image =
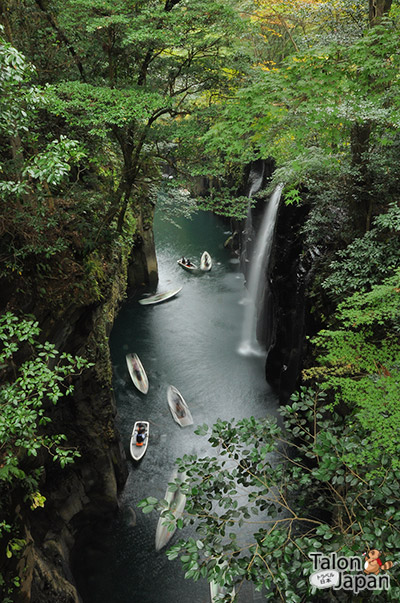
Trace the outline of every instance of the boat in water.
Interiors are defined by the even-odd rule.
[[[184,482],[185,478],[185,474],[179,474],[177,467],[171,475],[164,499],[169,504],[166,508],[173,514],[175,525],[170,526],[173,522],[167,517],[160,516],[157,526],[155,540],[155,547],[157,551],[161,550],[169,541],[175,532],[176,530],[176,521],[182,516],[186,501],[186,495],[183,494],[179,486],[173,491],[170,490],[171,483],[175,484],[179,477],[179,482]]]
[[[214,581],[210,581],[210,593],[211,603],[217,603],[221,601],[221,596],[224,596],[224,601],[233,601],[235,596],[235,587],[230,588],[220,584]],[[228,563],[225,561],[219,564],[222,570],[222,574],[228,567]],[[231,599],[226,599],[227,595],[229,595]]]
[[[148,379],[144,368],[137,354],[133,353],[126,354],[126,360],[130,376],[134,384],[139,391],[144,394],[148,393],[149,386]]]
[[[146,305],[157,304],[165,301],[174,297],[181,291],[182,287],[172,290],[167,291],[160,293],[138,300],[141,305]]]
[[[177,261],[177,262],[181,267],[190,272],[196,271],[198,270],[198,266],[191,262],[189,259],[182,258],[178,260]]]
[[[144,455],[147,449],[149,440],[149,422],[145,421],[137,421],[134,425],[130,441],[130,452],[132,457],[135,461],[139,461]]]
[[[203,271],[210,271],[212,267],[212,259],[210,255],[207,251],[204,251],[201,257],[200,264],[200,269]]]
[[[193,419],[190,411],[181,393],[173,386],[169,384],[167,391],[167,398],[169,407],[172,415],[175,421],[182,427],[188,426],[193,424]]]

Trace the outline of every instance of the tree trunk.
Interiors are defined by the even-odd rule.
[[[58,39],[65,45],[72,57],[80,73],[82,81],[85,81],[85,77],[83,65],[78,55],[73,46],[67,37],[64,32],[58,25],[53,15],[49,12],[46,0],[36,0],[36,3],[45,16],[52,28],[56,31]]]
[[[131,196],[133,183],[127,182],[125,186],[124,198],[121,206],[119,212],[117,225],[117,229],[118,233],[122,232],[125,216]]]
[[[378,25],[384,15],[389,13],[392,4],[392,0],[369,0],[369,23],[371,27]]]

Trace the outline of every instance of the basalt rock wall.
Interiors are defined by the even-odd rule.
[[[129,257],[128,270],[128,287],[134,290],[137,286],[144,285],[148,285],[155,286],[158,280],[158,268],[155,250],[155,246],[153,230],[154,207],[147,204],[143,207],[147,208],[137,216],[137,232],[135,236],[135,242]]]
[[[301,230],[309,213],[306,206],[287,205],[281,200],[276,222],[274,238],[270,258],[263,276],[264,284],[258,307],[257,338],[267,352],[266,369],[266,379],[277,391],[281,401],[286,402],[298,385],[304,357],[307,352],[307,342],[306,335],[317,332],[310,306],[308,295],[313,276],[314,256],[313,252],[305,248]],[[246,192],[257,196],[258,200],[255,206],[249,213],[246,222],[237,227],[240,233],[238,252],[240,254],[242,271],[247,278],[252,253],[268,197],[263,191],[273,172],[273,162],[260,160],[249,166]]]
[[[119,306],[126,293],[128,282],[130,287],[155,284],[157,280],[157,266],[151,227],[138,229],[133,250],[115,261],[112,283],[103,299],[90,305],[82,306],[73,303],[55,314],[33,298],[25,300],[25,309],[36,316],[42,330],[42,339],[55,343],[59,350],[86,357],[94,364],[74,381],[74,394],[58,402],[58,406],[48,409],[52,420],[51,426],[55,433],[67,434],[68,445],[77,448],[82,456],[72,465],[62,469],[48,457],[43,455],[39,461],[45,468],[40,489],[46,500],[44,507],[32,511],[23,503],[22,495],[15,491],[10,498],[10,517],[17,518],[24,538],[28,544],[16,569],[21,579],[21,587],[14,597],[15,603],[77,603],[81,601],[71,570],[70,556],[78,534],[100,521],[105,522],[118,508],[118,493],[127,479],[127,468],[125,454],[114,422],[116,411],[111,384],[111,366],[108,338]]]
[[[307,215],[307,207],[287,206],[282,202],[277,219],[274,241],[268,271],[265,277],[268,282],[267,292],[260,313],[258,332],[268,351],[266,366],[266,378],[277,389],[281,402],[286,402],[298,385],[304,357],[307,351],[306,335],[315,332],[314,321],[311,313],[308,292],[313,276],[313,259],[311,253],[304,248],[301,230]]]

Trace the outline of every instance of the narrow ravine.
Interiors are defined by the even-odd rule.
[[[80,590],[86,603],[205,603],[210,600],[208,584],[204,579],[196,583],[184,579],[179,561],[168,562],[164,550],[156,553],[154,539],[158,518],[156,514],[143,515],[136,505],[145,496],[163,497],[176,457],[188,453],[207,454],[207,446],[205,440],[193,433],[196,425],[206,423],[210,425],[219,418],[229,419],[249,416],[262,417],[276,409],[276,399],[265,380],[264,358],[247,358],[238,354],[244,309],[242,301],[245,296],[244,281],[237,262],[223,244],[228,235],[225,225],[212,214],[199,213],[191,220],[180,218],[178,227],[162,220],[160,209],[156,215],[155,232],[160,281],[157,290],[161,291],[182,285],[183,289],[175,299],[156,306],[140,306],[136,297],[128,300],[121,309],[110,338],[114,377],[114,387],[118,410],[117,422],[127,456],[129,452],[129,438],[135,420],[141,419],[150,421],[150,440],[146,455],[138,465],[129,459],[130,474],[121,498],[121,512],[107,532],[107,538],[97,540],[79,562]],[[173,420],[168,408],[166,394],[168,384],[176,385],[186,399],[194,418],[194,426],[181,429]],[[127,352],[137,352],[151,382],[148,394],[143,395],[136,391],[129,377],[125,361]],[[176,262],[183,254],[197,264],[204,249],[209,251],[214,263],[212,271],[198,276],[185,272]],[[243,589],[241,600],[254,601],[252,589]],[[175,533],[172,543],[180,536]]]

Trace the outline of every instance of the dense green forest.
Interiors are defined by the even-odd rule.
[[[281,408],[282,426],[268,419],[204,425],[197,431],[227,456],[226,467],[214,458],[183,457],[178,465],[187,472],[187,508],[177,527],[196,521],[199,540],[181,541],[168,552],[170,558],[180,557],[188,579],[207,577],[240,588],[241,580],[252,580],[272,601],[305,602],[315,597],[308,580],[312,565],[308,553],[337,551],[348,557],[375,548],[394,561],[399,557],[400,349],[400,166],[400,17],[398,1],[280,0],[149,0],[6,0],[0,1],[0,97],[1,283],[3,294],[1,325],[0,508],[0,525],[3,602],[11,601],[21,582],[15,564],[25,544],[18,517],[14,521],[8,510],[11,501],[33,509],[47,504],[40,492],[42,469],[30,459],[47,454],[64,468],[80,454],[49,427],[48,404],[73,393],[73,378],[89,367],[89,360],[58,352],[53,342],[42,341],[37,319],[23,315],[23,308],[45,309],[55,319],[68,304],[88,306],[106,299],[118,264],[140,247],[142,229],[150,229],[159,190],[169,195],[172,213],[189,211],[197,205],[239,219],[249,200],[238,198],[247,165],[257,159],[273,159],[276,166],[269,189],[282,182],[285,203],[307,206],[308,216],[302,228],[303,251],[318,250],[313,282],[308,293],[321,330],[311,337],[298,392]],[[260,519],[247,550],[239,550],[230,526]],[[393,567],[390,591],[371,595],[377,601],[397,601],[400,597],[400,583]],[[174,522],[164,503],[148,498],[142,505],[146,513],[158,508]],[[200,177],[208,180],[208,193],[202,200],[195,195]],[[235,496],[238,489],[249,491],[247,504],[238,506]]]

